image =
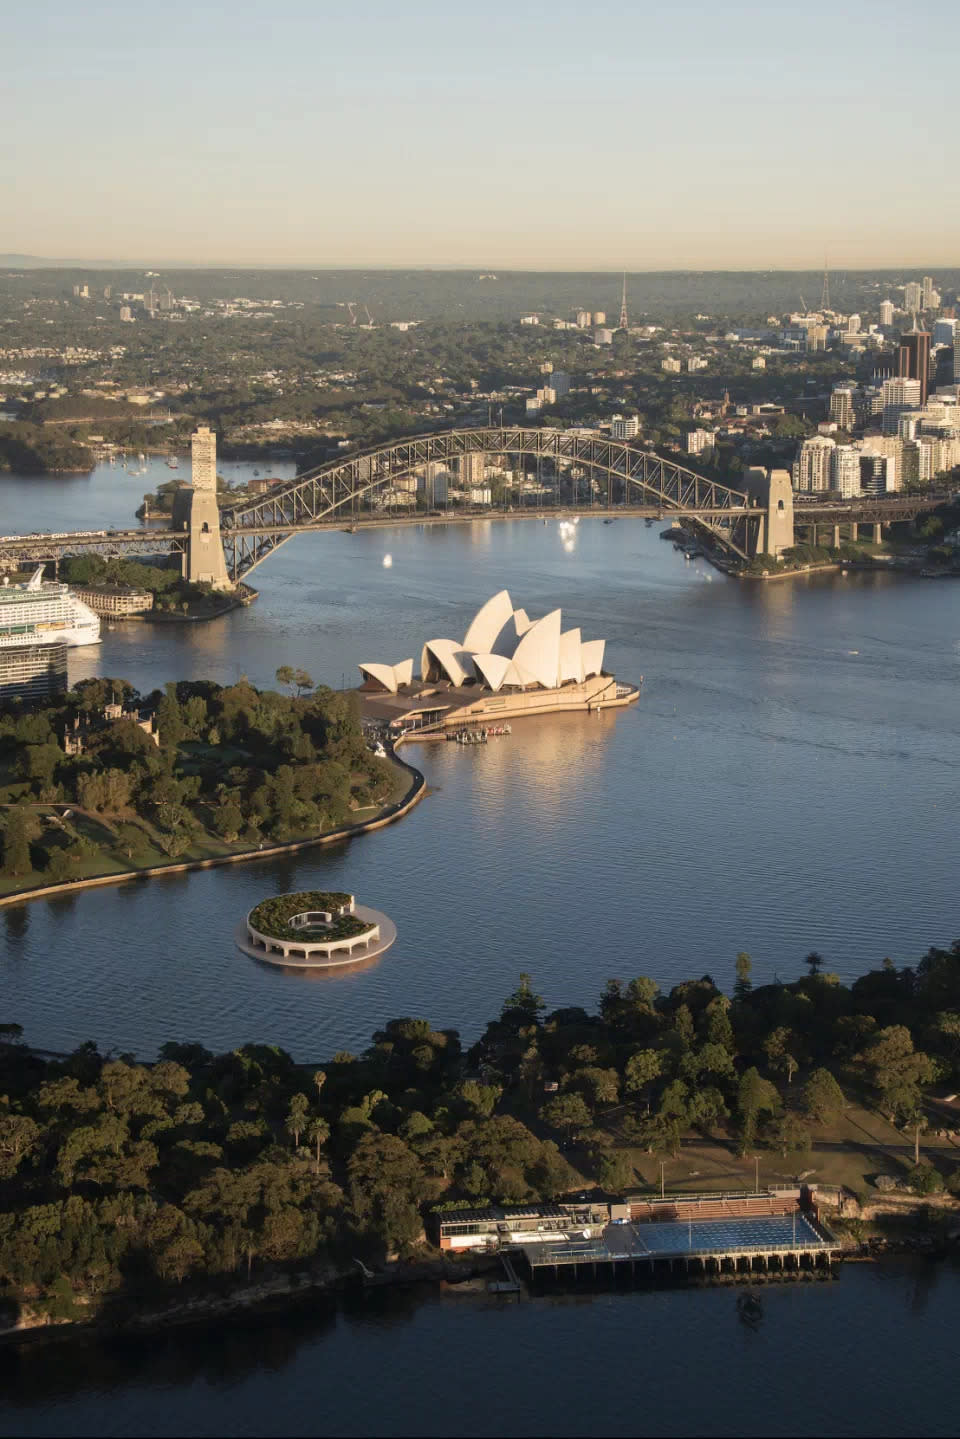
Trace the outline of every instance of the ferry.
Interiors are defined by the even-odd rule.
[[[0,588],[0,648],[28,645],[62,643],[70,647],[92,646],[100,642],[100,620],[97,614],[69,591],[68,585],[57,582],[43,582],[43,566],[39,566],[27,584],[11,585],[6,575]]]

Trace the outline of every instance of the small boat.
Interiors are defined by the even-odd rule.
[[[757,1327],[763,1318],[763,1303],[757,1295],[749,1293],[738,1296],[737,1303],[737,1309],[738,1315],[742,1321],[752,1327]]]
[[[175,469],[179,467],[179,459],[175,456],[170,456],[166,462],[168,468]]]

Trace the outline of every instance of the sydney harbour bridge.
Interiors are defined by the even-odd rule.
[[[191,504],[194,490],[182,490],[168,526],[0,537],[0,570],[87,552],[114,555],[180,554],[184,578],[200,579],[200,551],[222,543],[227,581],[234,586],[283,544],[302,532],[380,525],[443,523],[557,513],[653,517],[682,522],[732,560],[745,561],[760,553],[778,554],[795,542],[797,530],[828,530],[831,544],[840,544],[842,525],[855,539],[860,523],[873,526],[873,538],[879,540],[882,525],[913,518],[943,501],[938,495],[865,497],[844,501],[794,499],[787,471],[745,471],[743,489],[735,489],[628,442],[557,429],[492,426],[454,430],[397,440],[329,462],[272,487],[267,493],[221,509],[218,534],[211,532],[210,507]],[[477,515],[455,510],[412,514],[389,504],[398,483],[434,464],[444,469],[470,455],[506,459],[526,472],[549,475],[550,481],[509,509],[484,509]],[[581,498],[580,476],[588,478],[588,502]],[[568,480],[568,497],[560,499],[560,482]]]

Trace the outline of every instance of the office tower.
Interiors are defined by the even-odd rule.
[[[103,292],[103,299],[109,301],[112,297],[112,287],[108,285],[104,287]]]
[[[896,461],[894,457],[866,451],[860,458],[861,480],[861,492],[872,495],[879,496],[896,491],[898,487],[896,475]]]
[[[934,325],[932,340],[933,345],[945,345],[952,346],[954,342],[955,327],[956,321],[950,318],[938,318]]]
[[[833,439],[823,436],[815,436],[803,442],[793,467],[793,489],[815,492],[828,490],[831,486],[831,457],[836,446]]]
[[[920,405],[926,404],[929,380],[930,346],[931,335],[915,326],[901,335],[898,359],[898,377],[906,379],[919,380],[921,387]]]
[[[553,371],[550,378],[550,386],[555,392],[557,399],[565,398],[569,393],[570,387],[570,377],[567,372],[557,371]]]
[[[880,322],[881,326],[887,327],[892,326],[894,318],[895,308],[891,300],[883,300],[879,306]]]
[[[914,313],[920,310],[922,301],[922,287],[919,283],[911,282],[904,287],[904,308],[909,312]]]

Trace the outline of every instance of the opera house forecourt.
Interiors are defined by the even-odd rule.
[[[361,663],[361,695],[367,716],[387,722],[398,738],[416,738],[418,734],[505,719],[540,716],[566,711],[594,711],[628,704],[638,699],[639,685],[620,683],[603,669],[605,640],[583,641],[579,627],[563,631],[560,608],[534,621],[521,609],[514,609],[509,593],[503,589],[482,606],[471,622],[462,642],[450,639],[430,639],[422,648],[419,679],[414,678],[412,657],[395,664]]]

